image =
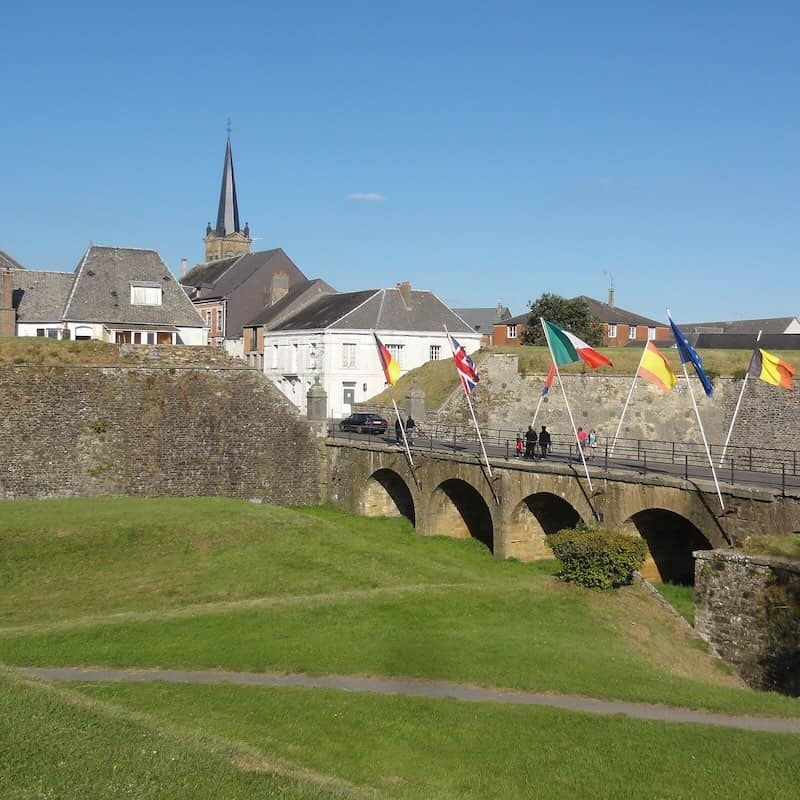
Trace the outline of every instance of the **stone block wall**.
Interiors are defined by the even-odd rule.
[[[320,448],[308,424],[266,378],[248,369],[214,367],[202,369],[161,365],[146,368],[12,365],[0,367],[0,430],[6,453],[0,463],[0,495],[1,499],[109,495],[216,495],[253,498],[280,504],[316,503],[321,500],[322,460]]]
[[[695,551],[695,627],[700,636],[712,646],[722,658],[733,664],[743,679],[754,688],[772,689],[800,697],[800,563],[774,558],[744,554],[730,550]]]

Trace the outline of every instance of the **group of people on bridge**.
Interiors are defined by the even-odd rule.
[[[530,425],[524,435],[518,433],[516,439],[516,453],[517,457],[537,460],[546,458],[552,447],[552,437],[543,424],[539,433]],[[597,442],[597,436],[594,428],[588,433],[581,427],[577,428],[577,440],[579,447],[578,457],[580,458],[580,449],[586,458],[591,458],[596,450]],[[539,453],[537,456],[537,444]]]

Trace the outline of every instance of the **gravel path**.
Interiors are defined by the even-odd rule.
[[[51,681],[98,681],[139,682],[158,681],[203,684],[231,684],[255,686],[319,688],[438,699],[448,698],[471,702],[487,702],[550,707],[572,711],[603,714],[617,714],[633,718],[687,724],[701,724],[755,731],[778,733],[800,733],[800,719],[721,714],[676,707],[596,699],[578,696],[536,693],[488,688],[444,681],[344,676],[312,676],[301,674],[287,674],[149,669],[57,668],[23,668],[30,675]]]

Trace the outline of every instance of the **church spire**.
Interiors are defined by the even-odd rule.
[[[216,235],[221,237],[240,232],[239,216],[231,148],[230,135],[228,135],[226,148],[217,220],[215,231]]]

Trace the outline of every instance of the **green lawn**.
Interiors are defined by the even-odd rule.
[[[690,624],[694,625],[694,587],[680,584],[666,583],[656,584],[656,588],[664,597]]]
[[[0,503],[0,661],[8,665],[111,665],[407,676],[800,718],[800,700],[742,689],[643,588],[633,586],[614,592],[589,592],[555,580],[556,562],[499,562],[478,542],[418,537],[405,519],[364,519],[330,508],[283,509],[224,499],[104,499]],[[698,797],[790,796],[797,779],[799,738],[592,716],[569,712],[311,690],[150,684],[38,687],[0,668],[1,752],[20,755],[0,761],[0,797],[203,797],[312,797],[355,796],[412,798],[531,797],[686,797],[687,786]]]

